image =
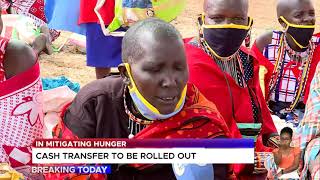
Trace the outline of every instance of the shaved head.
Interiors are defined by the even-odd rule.
[[[168,23],[156,18],[149,18],[144,20],[143,20],[136,23],[132,26],[129,29],[126,33],[122,41],[122,61],[125,62],[134,63],[134,61],[141,59],[144,55],[146,48],[151,49],[158,43],[170,43],[177,42],[183,46],[183,42],[181,34],[178,32],[174,26]]]
[[[277,7],[277,13],[278,19],[281,16],[285,16],[283,17],[288,18],[292,12],[293,11],[295,10],[300,11],[305,9],[309,7],[312,7],[314,10],[313,5],[313,1],[311,0],[278,0]]]
[[[138,22],[131,26],[124,36],[122,44],[122,57],[123,63],[118,66],[121,75],[124,79],[124,82],[129,86],[135,83],[137,88],[143,97],[163,114],[168,114],[174,112],[181,96],[184,88],[186,86],[189,74],[184,44],[181,36],[174,26],[161,20],[154,18],[150,18]],[[128,69],[125,67],[124,63],[129,63],[131,74],[133,81],[130,80]]]
[[[215,9],[223,7],[227,7],[232,10],[233,9],[237,9],[242,11],[247,14],[248,12],[248,0],[204,0],[204,4],[203,8],[205,12],[206,12],[214,8]]]

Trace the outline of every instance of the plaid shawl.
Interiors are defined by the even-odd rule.
[[[319,140],[317,141],[320,137],[320,64],[319,62],[315,75],[311,84],[310,92],[306,107],[305,115],[298,128],[293,139],[293,145],[300,148],[302,152],[302,157],[305,157],[304,167],[302,171],[302,177],[306,177],[310,161],[314,160],[315,158],[311,158],[310,154],[319,154],[320,150],[319,146]]]

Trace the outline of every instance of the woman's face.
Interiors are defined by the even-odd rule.
[[[284,15],[286,19],[289,23],[301,25],[314,25],[316,20],[315,15],[315,10],[311,1],[302,1],[294,0],[291,5],[288,6],[288,12]],[[285,27],[287,26],[283,23],[281,24]]]
[[[282,133],[280,136],[280,145],[283,147],[289,147],[291,143],[292,139],[291,135],[287,133]]]
[[[138,89],[145,99],[155,107],[163,114],[168,114],[173,112],[181,96],[183,90],[186,85],[188,78],[188,69],[186,61],[186,57],[183,43],[181,39],[164,39],[156,40],[153,38],[147,38],[147,33],[141,43],[143,54],[138,60],[133,60],[130,65],[133,78]]]

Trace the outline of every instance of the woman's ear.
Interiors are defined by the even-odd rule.
[[[122,63],[118,65],[118,69],[120,73],[121,78],[122,76],[123,82],[127,85],[131,84],[130,83],[130,79],[126,68],[124,63]]]

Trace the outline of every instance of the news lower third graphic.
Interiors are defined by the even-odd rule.
[[[254,163],[254,140],[250,139],[145,139],[141,140],[135,139],[92,139],[70,140],[49,140],[39,140],[35,141],[32,151],[32,163],[35,164],[47,165],[54,164],[62,167],[65,164],[151,164],[172,164],[176,163],[197,164],[228,164],[241,163],[250,164]],[[79,171],[88,170],[94,170],[94,168],[77,166],[72,167]],[[96,170],[102,170],[97,168]]]
[[[31,171],[36,174],[43,174],[41,173],[48,174],[52,173],[71,174],[110,174],[111,172],[111,166],[109,165],[102,165],[96,166],[90,165],[84,166],[86,165],[77,165],[79,166],[73,165],[75,166],[32,166]]]

